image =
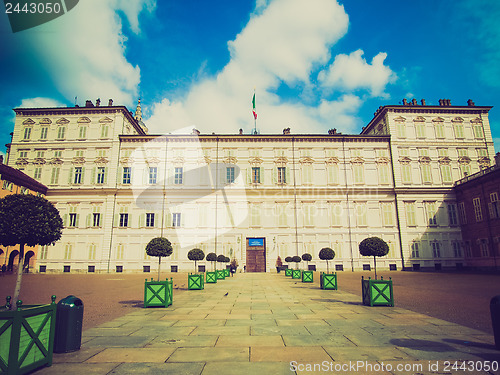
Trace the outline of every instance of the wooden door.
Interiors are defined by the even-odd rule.
[[[265,238],[247,238],[246,259],[246,272],[266,272],[266,257]]]

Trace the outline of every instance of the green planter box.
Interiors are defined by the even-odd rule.
[[[302,282],[305,283],[312,283],[313,281],[313,271],[303,271],[302,274]]]
[[[292,270],[292,279],[301,279],[301,272],[302,274],[301,270]]]
[[[337,279],[337,275],[336,273],[332,274],[328,274],[322,272],[320,276],[320,287],[321,289],[330,290],[337,290],[338,288]]]
[[[4,308],[0,308],[0,373],[8,375],[19,375],[27,373],[43,366],[52,366],[52,360],[55,334],[56,312],[55,296],[52,296],[52,303],[47,305],[24,305],[18,304],[17,310],[13,311],[8,310],[7,306]]]
[[[216,270],[217,278],[219,280],[224,280],[225,278],[225,271],[223,270]]]
[[[153,279],[150,281],[145,280],[144,299],[144,307],[167,307],[173,304],[173,281],[171,277],[171,280],[159,281],[153,281]]]
[[[204,275],[202,274],[189,274],[188,277],[188,290],[203,290],[204,288]]]
[[[379,280],[374,280],[370,278],[367,280],[362,277],[362,296],[363,304],[369,306],[394,306],[393,285],[391,279],[387,280],[383,280],[383,277]]]
[[[292,276],[292,271],[294,270],[290,269],[286,268],[288,269],[285,269],[285,276],[290,277]]]
[[[227,268],[223,270],[224,272],[224,276],[227,277],[225,278],[230,277],[230,269]]]
[[[208,271],[207,273],[206,271],[206,283],[217,283],[217,275],[215,271],[211,272],[212,271]]]

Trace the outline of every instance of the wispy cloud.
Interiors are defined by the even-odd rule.
[[[17,106],[20,108],[49,108],[64,107],[65,105],[51,98],[40,97],[36,97],[34,98],[29,98],[23,99],[19,105]]]
[[[383,65],[386,55],[381,53],[374,58],[371,65],[366,63],[358,51],[348,57],[357,63],[356,69],[350,71],[351,75],[362,72],[363,78],[356,82],[352,79],[333,81],[336,73],[348,70],[335,60],[328,73],[323,73],[323,83],[330,88],[335,86],[345,92],[343,96],[332,97],[322,96],[323,90],[313,90],[318,70],[324,70],[331,59],[331,49],[348,31],[349,19],[343,7],[334,0],[280,0],[268,1],[260,0],[248,23],[233,41],[228,42],[231,59],[218,75],[194,83],[185,97],[165,99],[150,106],[151,116],[146,121],[151,133],[165,133],[184,126],[195,127],[206,133],[236,133],[239,127],[249,132],[254,125],[251,113],[251,100],[255,86],[257,95],[258,128],[264,133],[280,133],[284,127],[291,127],[294,133],[324,132],[328,129],[335,127],[345,132],[353,132],[360,124],[355,112],[361,107],[361,98],[348,91],[360,88],[368,88],[373,95],[383,95],[385,86],[393,75],[391,69]],[[282,84],[292,87],[306,87],[307,92],[297,94],[297,99],[286,101],[275,92]],[[299,99],[301,95],[313,96],[309,106]]]

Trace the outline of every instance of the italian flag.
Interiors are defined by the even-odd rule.
[[[254,93],[252,101],[253,105],[253,115],[255,120],[257,119],[256,106],[255,101],[256,101],[255,97],[255,93]]]

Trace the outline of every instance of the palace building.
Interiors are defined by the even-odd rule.
[[[172,242],[175,251],[166,261],[172,270],[191,271],[194,264],[186,258],[192,247],[234,258],[248,271],[264,272],[273,270],[278,257],[311,253],[316,269],[326,269],[326,263],[317,257],[321,247],[331,247],[337,253],[333,263],[336,270],[369,269],[374,259],[359,256],[358,245],[365,237],[379,236],[389,244],[390,253],[376,262],[381,269],[457,268],[467,265],[456,198],[453,188],[454,182],[490,166],[495,153],[488,118],[489,106],[476,106],[470,99],[465,106],[452,106],[449,100],[440,100],[438,105],[403,101],[402,105],[381,106],[359,136],[342,134],[333,129],[326,134],[294,134],[292,129],[284,129],[283,134],[202,134],[194,128],[165,135],[151,135],[142,121],[140,101],[134,115],[125,106],[101,106],[99,99],[95,104],[88,100],[85,107],[52,108],[17,108],[13,138],[8,150],[8,165],[19,169],[48,187],[47,198],[55,203],[64,221],[63,235],[57,245],[40,248],[37,262],[38,272],[148,272],[157,269],[158,260],[145,255],[146,244],[154,237],[164,236]]]

